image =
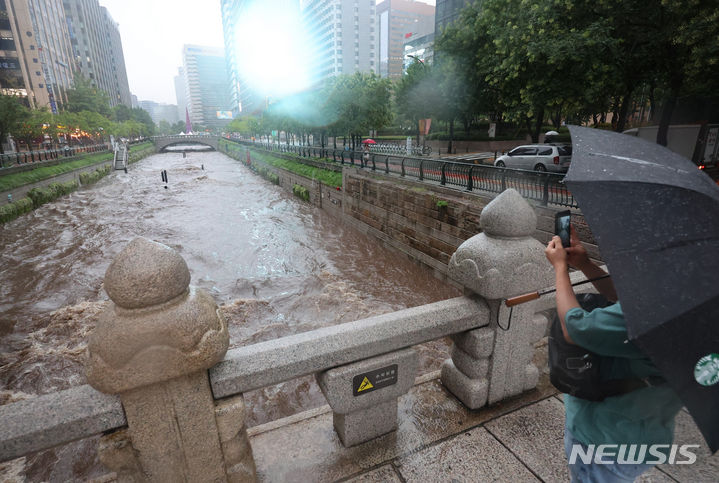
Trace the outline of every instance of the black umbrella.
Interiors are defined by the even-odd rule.
[[[719,187],[690,161],[662,146],[632,136],[590,128],[570,127],[573,146],[572,162],[565,180],[583,213],[607,263],[622,304],[630,339],[652,360],[684,402],[713,452],[719,450]]]

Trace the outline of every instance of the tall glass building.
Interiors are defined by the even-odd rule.
[[[193,45],[184,45],[182,54],[187,108],[193,125],[200,125],[210,128],[221,128],[232,119],[226,61],[223,49],[212,47]]]
[[[417,39],[434,33],[435,7],[415,0],[386,0],[377,7],[379,34],[379,74],[383,77],[398,78],[402,76],[406,57],[405,50],[405,41],[409,39]]]
[[[345,73],[362,72],[377,72],[376,57],[376,49],[377,41],[375,0],[304,0],[301,5],[303,24],[309,40],[307,60],[312,76],[312,83],[316,84],[327,78]]]

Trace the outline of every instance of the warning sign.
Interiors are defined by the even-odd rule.
[[[357,392],[361,392],[366,390],[373,389],[374,387],[371,383],[366,376],[365,376],[360,386],[357,390]]]
[[[397,383],[398,375],[398,364],[395,364],[385,367],[365,373],[353,376],[353,395],[357,396],[365,394],[381,388],[393,385]]]

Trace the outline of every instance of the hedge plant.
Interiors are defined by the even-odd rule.
[[[12,220],[23,214],[33,210],[33,202],[29,197],[24,197],[0,207],[0,223],[4,223]]]
[[[310,194],[308,189],[298,184],[294,184],[293,187],[293,191],[292,189],[294,195],[308,202],[310,198]]]

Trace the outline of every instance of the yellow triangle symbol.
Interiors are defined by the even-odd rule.
[[[365,376],[360,386],[357,391],[357,392],[361,392],[365,390],[371,389],[374,387],[371,383],[366,376]]]

